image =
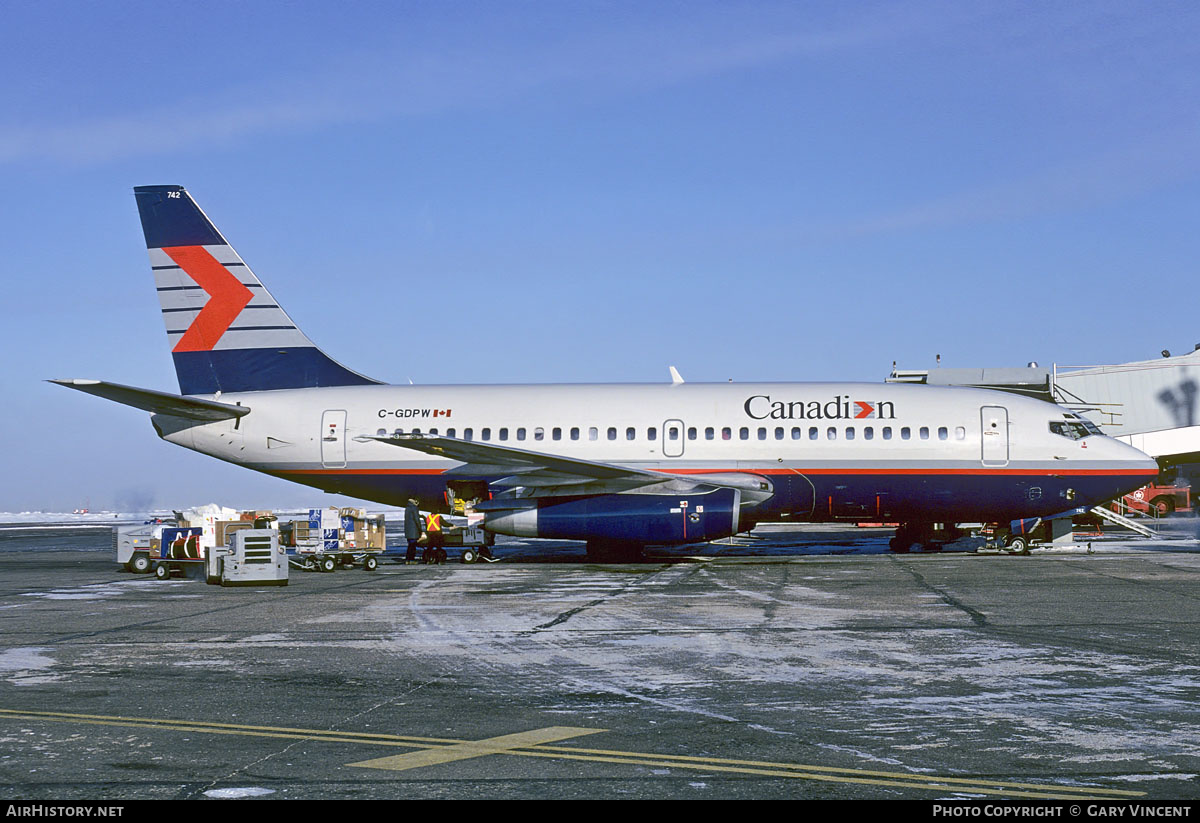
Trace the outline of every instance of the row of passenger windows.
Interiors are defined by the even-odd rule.
[[[854,440],[860,437],[864,440],[875,440],[877,432],[874,426],[868,426],[858,429],[853,426],[811,427],[774,427],[773,432],[767,427],[740,427],[736,432],[738,440],[747,441],[753,439],[761,441],[776,440]],[[573,427],[567,430],[557,426],[549,430],[551,441],[563,441],[565,430],[570,441],[583,440],[584,430],[579,427]],[[734,440],[733,427],[705,427],[703,431],[703,440]],[[495,430],[485,426],[478,432],[482,441],[498,440],[504,442],[510,440],[510,429],[504,426]],[[664,434],[667,441],[678,441],[686,434],[680,426],[666,426]],[[592,441],[601,440],[601,429],[589,426],[586,430],[586,439]],[[924,426],[915,429],[919,440],[929,440],[933,435],[930,427]],[[898,429],[899,440],[911,440],[914,434],[913,428],[905,426]],[[951,439],[950,427],[936,427],[936,438],[944,441]],[[605,434],[608,441],[619,441],[621,432],[617,427],[608,427]],[[894,428],[887,425],[879,430],[879,437],[884,440],[893,440]],[[539,441],[546,440],[546,430],[540,426],[532,430],[532,440]],[[627,427],[623,431],[625,441],[637,441],[637,428]],[[699,440],[702,432],[695,427],[687,427],[686,440]],[[529,433],[525,427],[518,427],[513,432],[516,441],[525,441]],[[958,426],[953,429],[954,440],[966,440],[966,427]],[[652,441],[658,440],[658,427],[647,427],[645,440]],[[472,442],[475,438],[475,429],[463,428],[462,439]],[[445,429],[445,436],[458,437],[457,428]],[[376,436],[388,436],[386,429],[379,429]],[[424,432],[430,434],[440,434],[436,427]],[[393,435],[404,434],[404,429],[394,429]],[[414,428],[411,433],[420,434],[422,429]]]

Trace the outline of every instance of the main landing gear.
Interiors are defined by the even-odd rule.
[[[895,553],[924,552],[934,552],[941,551],[943,545],[957,540],[963,536],[964,532],[953,524],[943,523],[903,523],[897,530],[896,534],[889,542],[889,549]]]

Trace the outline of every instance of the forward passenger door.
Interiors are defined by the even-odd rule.
[[[1008,416],[1006,407],[996,406],[982,406],[981,411],[981,457],[983,466],[1000,467],[1007,465],[1009,461],[1009,439]]]

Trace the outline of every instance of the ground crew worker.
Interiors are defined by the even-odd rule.
[[[423,530],[423,519],[420,514],[418,501],[414,498],[410,498],[406,507],[404,518],[405,537],[407,541],[407,549],[405,561],[410,564],[416,561],[416,547]]]
[[[423,562],[428,563],[435,563],[444,558],[445,554],[443,547],[444,543],[444,529],[446,524],[441,514],[431,513],[425,519],[425,528],[427,543],[423,555]]]

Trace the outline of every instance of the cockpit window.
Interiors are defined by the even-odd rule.
[[[1073,420],[1078,422],[1083,425],[1089,434],[1102,434],[1101,428],[1087,418],[1081,415],[1068,413],[1064,416],[1069,420]]]
[[[1093,424],[1087,424],[1080,420],[1068,420],[1064,421],[1051,421],[1049,424],[1050,431],[1055,434],[1066,437],[1073,440],[1078,440],[1094,434],[1098,434],[1100,430]]]

